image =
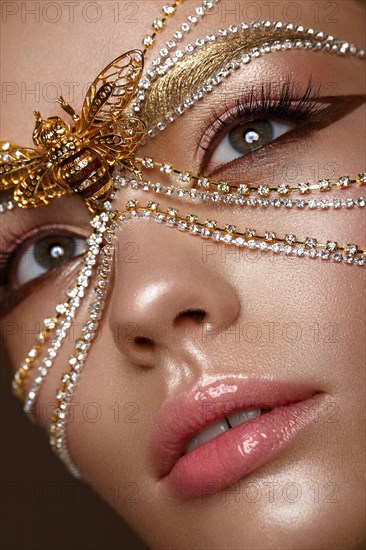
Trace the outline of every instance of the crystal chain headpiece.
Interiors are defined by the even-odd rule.
[[[295,188],[285,182],[274,189],[265,184],[256,186],[214,180],[148,157],[136,156],[135,151],[138,145],[153,137],[216,87],[240,67],[265,54],[294,49],[306,49],[363,58],[365,53],[351,44],[301,26],[266,21],[234,25],[178,49],[179,45],[189,31],[219,0],[204,0],[166,43],[148,69],[144,71],[144,58],[155,43],[156,35],[164,29],[167,20],[183,0],[162,7],[162,17],[154,20],[151,34],[144,37],[142,51],[132,50],[112,61],[98,76],[88,90],[80,117],[61,96],[58,103],[74,121],[73,127],[58,117],[43,120],[39,112],[35,112],[36,122],[33,139],[39,149],[22,148],[1,141],[0,166],[0,190],[13,190],[13,199],[1,204],[0,212],[16,207],[27,208],[43,206],[68,193],[77,193],[94,215],[91,224],[94,230],[87,241],[87,248],[74,282],[51,316],[45,320],[34,345],[14,377],[13,392],[24,401],[24,409],[32,418],[39,393],[93,279],[95,300],[89,305],[89,313],[61,381],[50,426],[50,440],[52,448],[75,476],[80,475],[69,453],[66,429],[67,411],[103,313],[112,261],[115,232],[121,224],[141,216],[192,235],[251,250],[359,265],[366,265],[366,251],[355,244],[340,245],[332,240],[322,243],[310,236],[301,240],[291,233],[278,237],[273,231],[267,231],[260,235],[252,228],[241,229],[230,223],[220,228],[215,220],[199,220],[195,214],[180,215],[174,206],[162,212],[157,202],[151,201],[144,207],[133,199],[128,200],[125,211],[112,209],[113,199],[119,188],[128,187],[188,200],[221,202],[225,205],[296,208],[340,209],[365,206],[365,199],[320,199],[292,198],[292,194],[306,195],[314,190],[332,191],[366,183],[366,174],[361,172],[357,177],[342,176],[335,181],[325,180],[315,183],[304,182]],[[261,37],[261,43],[224,66],[197,90],[159,120],[153,122],[144,108],[147,96],[161,78],[200,49],[218,43],[226,36],[236,39],[248,32],[257,32]],[[153,183],[144,177],[142,171],[157,168],[166,176],[177,179],[181,185]],[[25,393],[25,383],[38,359],[40,363],[29,391]],[[197,188],[186,188],[196,182]]]

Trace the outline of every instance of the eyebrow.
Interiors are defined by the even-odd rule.
[[[141,107],[141,115],[148,127],[153,126],[175,110],[175,108],[199,90],[215,76],[222,69],[235,59],[239,60],[245,54],[254,48],[258,48],[268,43],[272,44],[277,41],[286,40],[292,41],[300,38],[296,30],[290,31],[282,29],[272,29],[265,32],[247,31],[225,37],[213,42],[209,42],[204,46],[187,55],[180,60],[163,75],[153,81],[150,87],[145,93],[145,99]]]

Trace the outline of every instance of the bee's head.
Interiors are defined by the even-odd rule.
[[[55,145],[62,138],[69,135],[71,131],[70,125],[58,117],[51,117],[46,120],[43,120],[39,112],[35,112],[36,122],[35,128],[33,132],[33,140],[35,145],[48,148]]]

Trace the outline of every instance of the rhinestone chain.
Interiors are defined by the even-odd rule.
[[[181,24],[180,29],[174,33],[173,37],[167,41],[165,47],[160,50],[160,57],[157,57],[152,60],[152,66],[159,66],[162,59],[167,58],[170,52],[174,51],[176,48],[178,43],[182,41],[185,35],[190,32],[193,26],[197,24],[199,20],[219,2],[219,0],[204,0],[202,4],[195,9],[195,13],[189,16],[185,22]],[[175,12],[177,6],[183,3],[184,0],[179,0],[170,5],[162,7],[163,15],[162,19],[158,19],[154,20],[152,26],[154,31],[152,35],[145,36],[143,40],[144,50],[144,55],[147,50],[153,47],[155,43],[155,38],[157,33],[162,31],[166,23],[166,19],[172,16]]]
[[[1,203],[0,204],[0,214],[1,214],[14,209],[17,205],[13,200],[10,199]]]
[[[139,84],[142,94],[138,98],[137,104],[141,104],[145,98],[143,90],[150,88],[151,84],[159,77],[164,75],[175,66],[175,64],[188,55],[212,42],[216,42],[229,36],[239,36],[237,35],[244,32],[257,31],[266,32],[274,30],[280,30],[284,32],[297,33],[299,38],[295,43],[296,48],[310,47],[310,42],[315,43],[317,49],[321,49],[342,55],[349,54],[358,57],[363,58],[365,54],[364,50],[358,48],[354,45],[340,40],[331,35],[325,36],[323,32],[315,30],[311,28],[306,29],[301,25],[296,26],[290,23],[263,21],[254,21],[251,23],[243,22],[239,25],[231,25],[226,29],[221,29],[215,34],[210,34],[205,37],[199,38],[193,43],[189,43],[181,50],[176,51],[178,42],[182,41],[184,33],[178,31],[174,36],[174,40],[168,43],[168,47],[160,51],[160,57],[156,57],[151,64],[156,68],[148,70],[144,78]],[[278,50],[290,48],[290,41],[286,40],[282,42],[277,40],[273,42],[273,49]],[[254,53],[253,57],[258,57],[258,48],[254,48]],[[243,60],[244,64],[251,61],[250,56]],[[168,54],[174,52],[174,57]],[[205,12],[200,12],[202,17]],[[189,24],[186,31],[190,30]],[[266,42],[263,47],[268,45]],[[198,11],[203,8],[197,8]],[[303,38],[304,42],[300,39]]]
[[[260,48],[256,47],[251,49],[248,53],[242,55],[240,59],[232,60],[230,64],[223,68],[190,97],[186,98],[182,104],[177,106],[174,111],[165,116],[165,118],[148,129],[147,136],[153,139],[157,134],[157,130],[161,131],[165,130],[166,126],[171,123],[184,113],[189,108],[206,95],[211,92],[227,78],[243,65],[248,63],[264,54],[267,54],[279,51],[295,49],[309,49],[313,51],[325,51],[329,53],[343,55],[347,54],[363,58],[365,51],[351,48],[346,50],[336,44],[332,46],[328,42],[324,43],[312,40],[286,40],[283,42],[276,40],[271,43],[264,43]],[[141,103],[146,97],[146,93],[140,91],[137,96],[139,102],[135,103],[133,110],[138,115],[141,110]],[[144,78],[139,85],[146,90],[151,86],[151,80]],[[171,67],[175,65],[184,55],[182,50],[182,55],[173,59]],[[193,53],[194,49],[190,51],[186,53]],[[188,45],[187,48],[193,45]]]
[[[184,2],[184,0],[175,0],[172,5],[167,5],[163,6],[162,10],[163,14],[161,18],[157,18],[153,21],[152,25],[153,31],[151,34],[145,36],[142,41],[144,47],[143,52],[145,58],[148,49],[152,48],[155,42],[156,35],[164,29],[167,19],[173,15],[178,5]]]
[[[87,240],[88,248],[84,256],[73,285],[66,293],[68,298],[67,303],[56,305],[56,317],[44,321],[44,326],[50,330],[55,329],[55,337],[52,341],[45,357],[39,365],[37,375],[24,402],[24,411],[34,419],[32,413],[34,404],[46,377],[54,362],[55,357],[70,329],[74,318],[91,280],[103,240],[110,238],[107,223],[109,219],[109,214],[106,210],[94,217],[90,224],[96,229]],[[13,382],[13,390],[18,397],[23,398],[23,387],[25,379],[29,374],[30,368],[34,363],[35,359],[40,355],[41,345],[49,339],[41,332],[29,354],[16,373]],[[110,203],[105,203],[105,209],[110,208]]]
[[[366,265],[366,251],[353,244],[347,244],[341,247],[333,240],[321,245],[315,238],[307,238],[302,242],[295,235],[289,234],[280,239],[274,232],[266,232],[262,237],[250,228],[240,231],[231,223],[220,229],[215,220],[199,221],[197,215],[189,214],[184,218],[178,215],[178,210],[173,207],[161,212],[158,202],[149,202],[147,206],[140,206],[136,200],[129,200],[125,212],[111,211],[111,203],[105,203],[103,211],[93,218],[91,224],[94,229],[88,240],[88,249],[84,257],[74,285],[67,293],[68,301],[57,305],[54,316],[44,320],[43,327],[27,357],[14,377],[13,388],[17,396],[23,399],[24,383],[45,342],[52,342],[38,370],[38,374],[25,401],[24,410],[30,414],[38,394],[57,353],[71,326],[99,259],[99,267],[94,289],[97,298],[89,307],[89,316],[82,326],[82,337],[75,342],[75,350],[68,360],[69,367],[62,377],[62,384],[57,392],[54,413],[50,426],[50,442],[53,449],[76,477],[80,475],[70,456],[66,433],[67,410],[103,313],[113,255],[112,244],[116,228],[126,221],[141,217],[152,220],[194,235],[231,245],[291,256],[317,258],[362,266]],[[181,59],[208,43],[249,30],[270,30],[275,28],[298,33],[303,39],[268,42],[260,48],[254,48],[222,70],[191,97],[148,132],[149,137],[156,135],[155,129],[162,130],[192,105],[214,89],[225,78],[242,65],[266,53],[294,48],[303,48],[364,58],[364,52],[354,46],[312,30],[276,22],[255,22],[250,26],[244,22],[240,27],[232,26],[187,45],[184,50],[177,50],[178,44],[204,14],[216,4],[219,0],[206,0],[195,11],[159,52],[159,57],[152,59],[152,67],[140,83],[133,109],[138,114],[146,97],[145,92],[156,78],[165,74]],[[334,183],[324,179],[314,185],[304,184],[302,189],[283,185],[271,190],[265,186],[254,187],[248,186],[247,192],[243,186],[194,176],[187,171],[179,171],[172,167],[171,173],[177,174],[183,183],[194,181],[204,190],[185,189],[126,178],[117,173],[114,178],[117,188],[130,185],[132,189],[142,188],[143,190],[195,199],[264,207],[271,205],[278,207],[317,208],[365,206],[365,198],[327,201],[298,200],[293,202],[285,196],[293,191],[306,193],[314,189],[326,190],[365,183],[365,174],[360,174],[355,180],[344,176]],[[152,23],[153,32],[143,39],[144,55],[154,44],[156,35],[163,29],[167,20],[184,0],[178,0],[163,8],[163,16]],[[11,210],[15,205],[11,200],[0,205],[0,212]],[[157,167],[161,169],[169,165],[163,163],[146,166],[146,159],[137,159],[147,168]],[[277,192],[280,198],[269,200],[270,192]],[[251,192],[257,193],[259,198],[247,197]],[[210,189],[210,185],[218,189],[213,193]]]
[[[110,212],[108,216],[109,220],[108,232],[104,233],[104,243],[100,251],[101,261],[94,289],[97,299],[89,307],[89,316],[82,326],[82,337],[75,342],[75,351],[69,358],[68,362],[69,368],[61,377],[61,386],[56,393],[56,401],[50,425],[50,444],[53,450],[65,464],[75,477],[81,477],[71,458],[68,447],[66,430],[67,414],[75,388],[87,358],[89,350],[98,329],[104,307],[113,256],[112,240],[114,239],[118,212]],[[105,220],[102,215],[94,218],[94,227],[105,226]],[[107,233],[108,239],[105,238]]]
[[[226,205],[232,205],[267,208],[270,207],[280,208],[282,207],[287,209],[291,208],[304,209],[304,208],[325,210],[331,208],[338,210],[345,208],[349,209],[355,207],[365,207],[366,203],[365,197],[360,197],[356,199],[348,198],[335,198],[331,200],[323,199],[318,200],[314,199],[298,199],[292,200],[288,198],[277,199],[259,198],[251,197],[247,198],[239,194],[232,194],[217,192],[201,191],[195,188],[187,189],[170,185],[165,186],[160,183],[154,183],[144,180],[143,181],[137,180],[132,177],[125,176],[117,172],[114,175],[115,188],[123,188],[130,187],[131,190],[135,190],[140,189],[147,192],[151,192],[162,195],[173,196],[206,202],[222,203]]]
[[[240,195],[248,195],[252,193],[256,193],[261,197],[267,197],[272,193],[276,193],[281,197],[289,195],[292,192],[296,192],[302,195],[308,194],[312,191],[317,190],[324,192],[339,188],[346,188],[357,183],[360,186],[366,184],[366,173],[359,173],[356,178],[351,178],[347,176],[342,176],[336,181],[332,181],[328,179],[323,179],[314,184],[306,183],[300,183],[296,187],[286,184],[282,184],[277,187],[272,188],[267,185],[252,186],[245,184],[236,184],[225,181],[217,181],[207,177],[198,176],[187,170],[179,170],[171,164],[164,162],[158,162],[150,157],[136,157],[135,160],[147,169],[159,168],[160,172],[167,175],[175,175],[183,183],[187,184],[192,183],[196,183],[198,187],[208,190],[212,187],[223,194],[236,192]]]

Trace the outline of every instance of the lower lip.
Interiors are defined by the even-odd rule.
[[[229,430],[185,455],[178,460],[169,474],[165,478],[173,492],[178,496],[186,499],[195,498],[220,491],[237,482],[245,476],[271,460],[294,438],[299,431],[316,419],[316,410],[319,403],[320,393],[304,401],[276,408],[263,415]]]

